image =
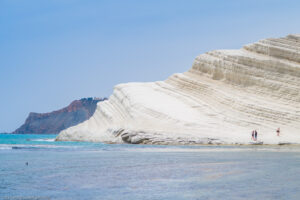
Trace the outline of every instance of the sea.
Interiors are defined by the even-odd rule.
[[[55,142],[56,135],[36,135],[30,134],[22,135],[0,134],[0,200],[48,200],[52,199],[67,200],[185,200],[266,200],[270,199],[275,200],[300,200],[300,147],[294,146],[169,146],[147,145],[111,144],[80,142]]]

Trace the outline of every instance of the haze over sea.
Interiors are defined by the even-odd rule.
[[[73,142],[54,142],[55,135],[20,135],[0,134],[0,199],[118,199],[168,199],[173,200],[194,199],[299,199],[300,193],[300,148],[292,146],[161,146],[139,145],[117,145],[97,143]]]

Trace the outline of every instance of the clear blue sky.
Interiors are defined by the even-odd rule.
[[[68,105],[72,100],[90,96],[107,97],[112,93],[114,85],[126,82],[163,80],[173,73],[184,72],[190,68],[194,59],[197,55],[210,50],[227,48],[240,48],[243,44],[250,43],[262,38],[284,36],[290,33],[300,33],[300,1],[282,0],[180,0],[153,0],[149,1],[135,0],[28,0],[0,0],[0,91],[1,95],[0,106],[0,131],[12,131],[23,123],[29,112],[48,112]]]

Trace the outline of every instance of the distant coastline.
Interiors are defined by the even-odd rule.
[[[24,124],[10,134],[57,134],[61,131],[72,126],[74,126],[90,118],[94,113],[96,109],[98,102],[107,100],[104,98],[95,98],[89,97],[91,98],[83,98],[79,100],[75,100],[67,106],[61,109],[52,112],[46,113],[36,113],[30,112]]]

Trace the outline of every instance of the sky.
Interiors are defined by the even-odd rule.
[[[25,120],[29,112],[49,112],[66,106],[74,100],[86,97],[110,97],[116,84],[130,82],[145,82],[163,80],[172,74],[187,71],[192,65],[194,59],[197,55],[216,49],[235,49],[264,38],[275,37],[282,37],[291,33],[300,33],[300,1],[295,0],[152,0],[50,0],[0,0],[0,132],[11,132],[20,126]]]

